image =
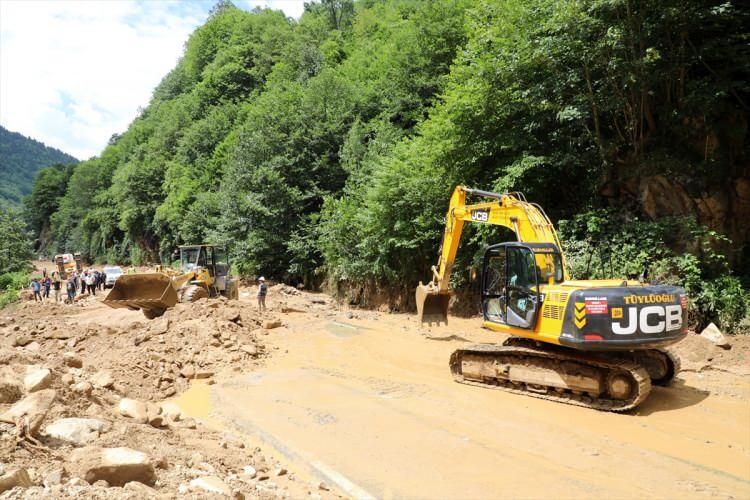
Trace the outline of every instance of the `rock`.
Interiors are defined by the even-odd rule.
[[[41,346],[38,342],[34,341],[26,345],[25,348],[29,351],[36,353],[40,351],[41,347]]]
[[[152,337],[147,333],[137,334],[133,341],[135,346],[137,346],[143,343],[148,341]]]
[[[205,459],[203,455],[199,452],[196,452],[192,454],[190,458],[189,463],[192,467],[196,467],[201,463],[205,461]]]
[[[255,478],[257,474],[257,470],[252,466],[248,465],[243,467],[243,473],[244,475],[247,479],[251,479]]]
[[[190,379],[194,378],[195,374],[195,370],[193,366],[189,364],[185,365],[180,371],[180,375],[188,379]]]
[[[68,366],[72,368],[83,368],[83,361],[79,357],[75,355],[75,353],[70,352],[66,352],[63,356],[63,363],[65,363],[65,366]]]
[[[239,349],[251,356],[256,356],[258,353],[257,347],[255,345],[251,344],[243,344]]]
[[[275,475],[277,476],[281,476],[286,475],[288,471],[284,468],[282,467],[280,467],[275,470]]]
[[[33,486],[33,484],[26,469],[18,468],[7,473],[0,477],[0,493],[1,493],[16,487],[21,487],[25,488]]]
[[[156,427],[161,427],[165,425],[165,417],[161,413],[161,407],[153,403],[147,403],[147,421],[151,426]]]
[[[191,418],[181,418],[180,422],[175,422],[173,425],[174,427],[186,429],[196,429],[197,426],[195,420]]]
[[[214,371],[209,370],[205,369],[200,369],[202,370],[198,370],[195,374],[195,378],[198,379],[206,379],[211,377],[214,375]]]
[[[161,408],[161,412],[163,416],[172,421],[179,421],[182,415],[182,412],[180,408],[176,403],[170,402],[164,402],[160,404]]]
[[[714,344],[720,347],[727,349],[731,347],[731,345],[728,340],[718,328],[714,323],[711,323],[699,334],[704,338],[708,340]]]
[[[73,384],[74,383],[74,379],[73,375],[69,373],[64,373],[61,378],[61,382],[65,385],[69,386]]]
[[[170,319],[161,317],[160,319],[151,322],[149,330],[152,334],[156,335],[160,335],[165,334],[169,330],[170,324]]]
[[[97,419],[75,418],[64,418],[55,421],[47,426],[44,433],[51,437],[80,446],[82,446],[98,438],[100,434],[107,429],[107,423]]]
[[[51,385],[52,379],[51,371],[46,368],[42,368],[34,366],[27,366],[26,373],[24,380],[24,387],[28,393],[35,392],[47,388]]]
[[[190,481],[189,486],[191,490],[196,490],[228,496],[232,496],[232,490],[226,483],[216,476],[205,476],[203,477],[197,478]]]
[[[70,455],[71,465],[77,474],[89,483],[93,484],[102,479],[112,486],[124,486],[127,482],[136,481],[149,485],[153,485],[157,479],[150,456],[145,453],[124,447],[114,448],[85,447],[74,450]]]
[[[221,319],[231,322],[236,323],[241,320],[241,317],[239,309],[232,307],[227,307],[222,310]]]
[[[346,314],[346,318],[348,319],[352,319],[354,318],[354,314],[350,311],[347,311]]]
[[[149,420],[149,414],[147,404],[141,401],[128,398],[122,398],[119,403],[118,408],[119,413],[122,415],[133,419],[139,423],[147,423]]]
[[[92,376],[90,381],[95,387],[106,388],[111,387],[114,383],[114,378],[110,370],[100,370]]]
[[[267,330],[277,328],[282,326],[282,322],[279,320],[268,320],[263,323],[263,328]]]
[[[43,485],[47,488],[58,485],[62,484],[63,477],[65,473],[65,469],[59,468],[61,469],[55,469],[49,472],[44,476],[42,481]]]
[[[24,418],[28,424],[28,430],[32,435],[36,433],[53,402],[56,396],[56,391],[51,389],[44,389],[31,394],[21,400],[0,416],[0,421],[8,423],[15,423],[19,418]]]
[[[14,339],[13,345],[16,346],[22,347],[26,346],[31,343],[33,339],[30,337],[26,335],[17,335]]]
[[[23,395],[23,388],[15,372],[9,367],[0,365],[0,403],[6,404],[18,401]]]
[[[326,483],[322,481],[320,481],[317,486],[319,490],[325,491],[329,491],[330,489]]]
[[[74,392],[87,396],[91,395],[93,389],[93,385],[89,382],[83,381],[85,382],[80,382],[75,384],[72,388]]]
[[[125,490],[135,492],[140,498],[153,498],[157,496],[157,491],[149,486],[137,481],[131,481],[126,483],[124,487]]]

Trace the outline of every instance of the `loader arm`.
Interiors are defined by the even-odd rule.
[[[426,285],[420,284],[416,292],[417,308],[421,321],[436,322],[447,321],[447,309],[450,298],[449,285],[450,277],[455,260],[465,222],[504,226],[514,231],[519,242],[552,243],[560,250],[563,266],[563,275],[565,280],[569,279],[559,239],[552,223],[542,209],[536,204],[527,202],[521,193],[494,193],[457,186],[451,197],[446,219],[441,250],[438,264],[432,267],[432,281]],[[466,203],[467,193],[492,199],[492,201],[468,205]]]

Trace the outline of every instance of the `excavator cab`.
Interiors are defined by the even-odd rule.
[[[541,285],[562,282],[564,278],[561,256],[555,245],[548,243],[526,243],[513,242],[494,245],[488,248],[484,257],[482,288],[482,307],[485,320],[520,328],[534,329],[541,300]]]

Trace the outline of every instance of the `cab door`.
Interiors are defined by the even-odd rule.
[[[533,252],[530,248],[521,246],[507,246],[506,251],[507,270],[505,291],[506,301],[506,323],[510,326],[529,329],[535,328],[540,301],[536,260]]]
[[[498,245],[487,250],[484,257],[482,287],[482,308],[485,320],[496,323],[506,324],[506,279],[507,273],[506,246]]]

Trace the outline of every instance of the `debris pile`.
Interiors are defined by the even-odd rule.
[[[273,474],[283,468],[230,434],[213,431],[183,414],[177,405],[167,399],[188,389],[190,379],[206,379],[209,384],[214,374],[229,368],[251,369],[267,355],[261,337],[284,323],[272,312],[259,313],[246,303],[204,299],[192,304],[179,304],[159,319],[149,321],[133,313],[119,316],[92,299],[84,313],[78,306],[46,304],[37,306],[25,304],[0,320],[0,497],[5,498],[142,498],[157,495],[220,495],[236,498],[306,496],[315,488],[288,474]]]

